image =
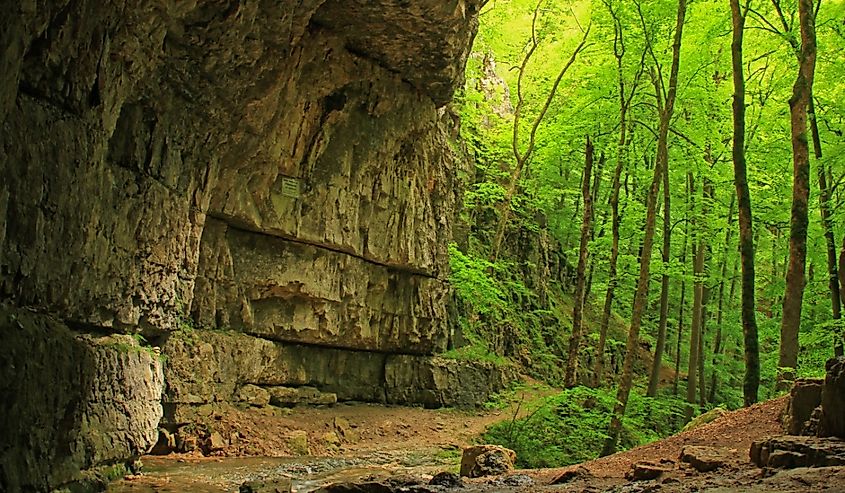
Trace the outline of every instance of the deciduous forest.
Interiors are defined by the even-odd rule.
[[[458,327],[467,345],[451,350],[452,357],[516,362],[540,381],[568,389],[542,403],[532,415],[492,428],[487,437],[515,449],[526,465],[537,467],[576,462],[674,432],[696,416],[716,407],[735,409],[781,394],[796,378],[824,375],[824,361],[843,352],[842,304],[845,298],[845,7],[842,1],[778,0],[688,1],[684,0],[571,2],[559,0],[490,0],[483,9],[463,92],[459,94],[462,151],[469,159],[461,177],[466,188],[462,217],[464,232],[450,248],[452,280],[459,309]]]

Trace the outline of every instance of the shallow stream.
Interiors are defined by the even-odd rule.
[[[154,492],[173,493],[179,492],[218,493],[237,492],[240,485],[248,481],[269,481],[289,477],[292,482],[292,490],[297,493],[314,491],[324,484],[339,482],[356,482],[366,479],[382,479],[394,476],[413,476],[432,475],[437,472],[447,470],[456,471],[458,459],[435,454],[387,452],[375,452],[354,457],[240,458],[213,458],[143,457],[143,474],[112,483],[108,489],[108,493],[150,493]]]

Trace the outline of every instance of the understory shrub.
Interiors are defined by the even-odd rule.
[[[517,454],[517,465],[526,468],[559,467],[591,460],[597,457],[606,438],[606,432],[615,400],[615,389],[596,389],[580,386],[540,400],[520,418],[503,421],[492,425],[484,435],[485,442],[501,445],[514,450]],[[619,447],[625,449],[655,441],[676,432],[682,424],[684,404],[682,400],[673,396],[649,398],[632,391],[628,404]]]

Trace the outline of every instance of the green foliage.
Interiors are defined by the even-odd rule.
[[[452,243],[449,247],[451,274],[450,280],[455,291],[458,296],[471,302],[474,310],[480,313],[489,313],[506,309],[506,296],[498,286],[496,280],[488,273],[494,266],[485,259],[464,254]]]
[[[513,449],[517,454],[518,466],[531,468],[564,466],[596,458],[602,447],[611,412],[615,402],[615,390],[575,387],[532,404],[525,417],[496,423],[488,429],[484,437],[487,442],[501,445]],[[629,448],[647,443],[676,432],[682,419],[684,403],[673,397],[648,398],[632,392],[623,426],[622,447]]]
[[[654,56],[645,56],[645,69],[629,112],[629,131],[625,154],[618,155],[619,102],[613,18],[603,2],[545,2],[535,26],[539,46],[523,74],[524,109],[519,147],[559,71],[589,21],[592,25],[588,47],[566,76],[536,136],[536,149],[517,186],[502,254],[490,264],[490,249],[515,160],[512,150],[513,118],[505,109],[516,104],[516,81],[530,41],[535,0],[502,0],[486,5],[467,71],[467,82],[457,99],[462,121],[461,135],[471,161],[465,174],[462,219],[470,232],[466,243],[449,249],[461,330],[469,345],[447,353],[451,358],[487,360],[505,357],[521,365],[530,374],[552,384],[560,383],[566,344],[572,325],[569,277],[577,252],[580,221],[584,135],[591,135],[597,149],[594,233],[589,245],[592,287],[585,316],[586,342],[595,347],[604,294],[610,280],[606,268],[610,253],[609,189],[617,156],[622,158],[621,222],[618,274],[608,348],[614,355],[624,352],[624,324],[630,313],[639,264],[646,195],[655,159],[656,102],[660,77],[667,77],[677,0],[640,1],[642,18],[635,3],[611,0],[624,34],[626,53],[620,68],[629,92],[648,42],[654,47]],[[707,267],[700,279],[711,289],[703,336],[706,383],[714,376],[718,382],[713,403],[731,409],[742,406],[743,340],[741,321],[736,209],[730,206],[733,189],[730,30],[730,12],[726,3],[690,2],[682,47],[678,94],[669,140],[669,171],[672,237],[669,263],[664,266],[657,247],[652,253],[652,284],[640,343],[655,347],[660,290],[655,279],[665,272],[670,278],[668,364],[679,358],[686,372],[692,297],[692,248],[699,239],[707,243]],[[761,378],[760,399],[775,395],[784,276],[787,264],[792,179],[789,104],[798,64],[787,39],[797,38],[795,28],[779,36],[770,27],[780,25],[772,5],[763,2],[748,17],[745,39],[748,173],[753,207]],[[845,76],[845,27],[845,1],[821,2],[817,23],[819,51],[814,92],[824,157],[812,161],[811,179],[815,189],[818,166],[824,166],[836,190],[830,204],[837,245],[845,232]],[[828,289],[826,247],[814,189],[808,238],[807,283],[803,306],[798,376],[819,376],[832,350],[835,334],[844,331],[843,322],[832,322]],[[684,311],[680,354],[675,354],[679,311]],[[556,272],[542,272],[550,255],[559,255]],[[701,196],[705,180],[714,186],[713,198]],[[721,335],[721,354],[713,354],[717,328]],[[490,83],[494,74],[509,86]],[[796,4],[783,4],[788,18]],[[680,282],[687,284],[682,307]],[[724,292],[720,314],[718,306],[720,289]],[[549,245],[538,255],[537,244]]]

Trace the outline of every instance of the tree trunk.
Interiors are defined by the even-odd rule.
[[[755,278],[754,239],[751,200],[747,177],[745,154],[745,77],[743,71],[743,57],[742,53],[745,16],[748,10],[748,4],[741,10],[738,0],[730,0],[732,15],[732,65],[734,92],[733,97],[733,130],[732,157],[734,168],[734,180],[737,197],[739,231],[739,244],[742,274],[741,315],[743,331],[745,368],[743,387],[744,405],[749,406],[757,401],[760,376],[759,348],[755,306]]]
[[[734,213],[735,201],[735,196],[732,195],[728,215],[728,227],[725,234],[725,242],[720,270],[720,280],[719,285],[715,336],[712,363],[711,380],[708,397],[708,402],[713,403],[715,400],[717,381],[717,369],[722,348],[722,325],[724,305],[725,280],[727,272],[727,265],[730,249],[732,231],[731,224]]]
[[[611,316],[615,289],[617,285],[617,268],[619,249],[621,218],[619,207],[619,199],[621,187],[621,177],[625,164],[627,145],[627,113],[630,102],[630,98],[626,98],[626,93],[623,73],[624,41],[621,25],[615,12],[609,3],[607,5],[614,20],[614,53],[617,63],[617,79],[619,90],[620,112],[620,128],[617,146],[617,160],[612,181],[609,202],[611,210],[611,231],[612,237],[608,271],[608,282],[600,325],[599,341],[596,349],[595,366],[595,378],[594,385],[599,388],[604,378],[604,355],[610,316]],[[636,79],[630,92],[632,98],[636,90]]]
[[[669,298],[669,265],[671,250],[671,227],[670,204],[670,187],[667,161],[666,166],[663,171],[663,241],[662,250],[663,272],[661,282],[660,309],[659,316],[658,331],[651,374],[647,390],[647,396],[652,397],[656,396],[662,364],[662,359],[666,341],[666,330],[668,318]]]
[[[690,335],[687,382],[687,399],[688,405],[685,414],[687,422],[691,419],[695,413],[694,405],[698,402],[696,398],[698,367],[698,361],[700,354],[699,344],[701,340],[701,331],[702,325],[704,298],[705,293],[703,280],[705,259],[705,243],[700,230],[699,220],[693,220],[691,229],[695,232],[694,239],[694,246],[693,273],[694,277],[693,286],[693,296],[692,321]],[[688,178],[691,198],[695,196],[695,188],[692,173],[688,173]],[[693,218],[698,214],[693,205]]]
[[[676,348],[675,371],[673,386],[673,394],[677,396],[678,392],[679,377],[681,358],[681,353],[683,333],[683,324],[685,304],[686,284],[685,276],[681,279],[680,294]],[[689,217],[687,214],[687,220],[686,231],[683,242],[681,260],[682,265],[686,266],[687,249],[689,229],[688,223]]]
[[[524,152],[519,151],[520,141],[519,134],[521,117],[525,102],[522,87],[522,82],[526,67],[539,45],[535,33],[536,22],[543,2],[540,0],[533,12],[531,44],[519,68],[517,83],[517,102],[514,112],[514,119],[512,127],[512,138],[511,145],[515,163],[509,179],[489,258],[490,262],[494,263],[498,257],[512,211],[512,202],[517,190],[523,171],[530,159],[535,148],[535,141],[536,133],[546,114],[555,96],[560,83],[579,53],[584,49],[591,25],[585,30],[581,41],[558,74],[546,98],[542,108],[535,118],[529,133],[527,146]]]
[[[836,245],[831,214],[831,198],[826,179],[825,167],[819,162],[818,167],[818,176],[820,195],[820,211],[824,232],[826,246],[830,296],[832,307],[832,320],[841,320],[841,306],[842,302],[838,275]],[[834,356],[842,356],[843,350],[841,337],[834,331]],[[822,158],[821,153],[820,141],[816,138],[817,132],[813,132],[816,158],[820,160]],[[815,123],[815,118],[811,116],[811,124]]]
[[[602,151],[600,155],[596,172],[594,173],[592,202],[593,206],[592,224],[590,232],[590,241],[595,240],[596,236],[596,219],[595,221],[596,209],[595,204],[599,203],[599,191],[601,183],[601,178],[605,165],[605,153]],[[586,279],[586,285],[584,291],[584,297],[585,303],[590,299],[593,277],[595,266],[595,259],[591,257],[590,259],[588,273]],[[602,216],[600,229],[598,235],[599,239],[604,236],[605,226],[607,218],[607,210]]]
[[[698,391],[699,405],[703,408],[706,404],[706,387],[705,364],[705,350],[706,330],[709,313],[708,308],[711,293],[711,289],[705,279],[702,290],[701,325],[699,332],[699,342],[698,347],[699,351],[699,355],[697,359],[698,367],[697,377],[698,383]],[[705,276],[706,274],[709,254],[705,246]]]
[[[789,247],[789,260],[786,277],[786,287],[784,293],[777,389],[786,391],[794,380],[798,359],[798,339],[805,282],[806,243],[808,219],[809,183],[809,151],[807,131],[807,120],[808,108],[811,98],[816,56],[814,5],[812,0],[798,0],[798,8],[802,43],[799,58],[799,71],[793,89],[793,94],[789,101],[790,109],[793,158],[793,192],[791,213]]]
[[[582,198],[584,206],[579,247],[579,259],[576,274],[575,292],[573,298],[573,325],[569,345],[567,364],[564,381],[567,388],[577,386],[577,371],[579,351],[581,339],[586,267],[588,256],[588,243],[591,229],[592,209],[591,179],[594,149],[591,140],[587,136],[586,143],[586,149],[585,164],[582,182]]]
[[[633,382],[633,368],[636,357],[643,314],[647,300],[650,275],[650,263],[654,237],[656,214],[656,203],[663,171],[668,165],[668,149],[667,145],[669,126],[673,112],[676,94],[682,35],[686,10],[686,0],[679,0],[675,33],[673,42],[672,63],[665,107],[661,115],[658,135],[657,156],[653,176],[646,203],[646,220],[639,277],[634,299],[631,321],[626,344],[626,352],[614,410],[608,430],[607,437],[601,455],[605,456],[615,453],[622,427],[622,423]]]

